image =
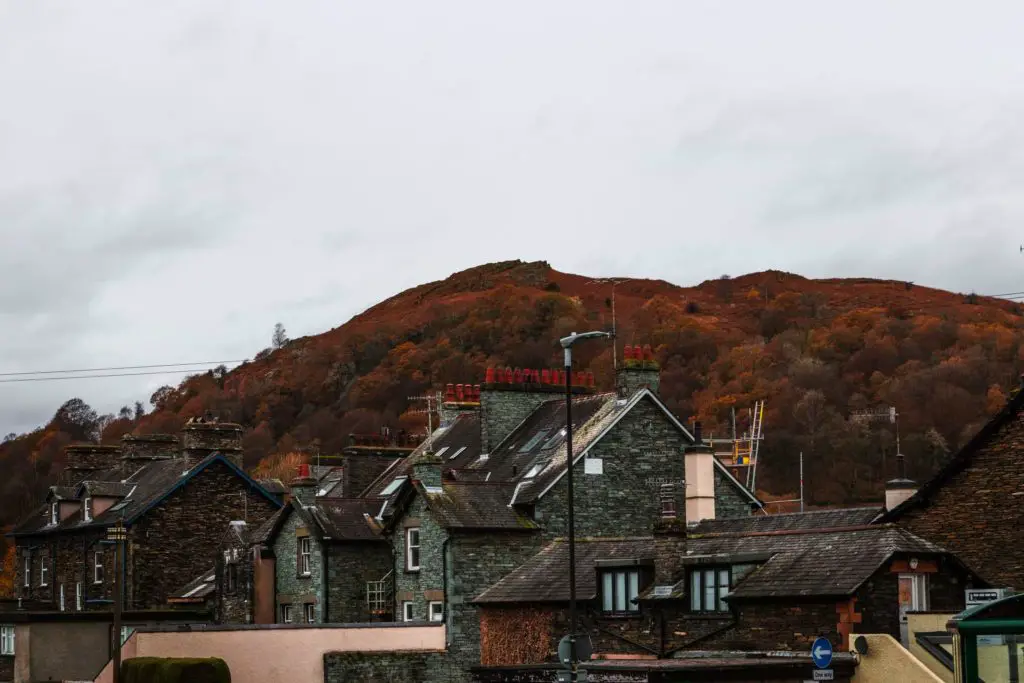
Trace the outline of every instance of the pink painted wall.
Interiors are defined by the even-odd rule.
[[[228,664],[233,680],[248,683],[323,683],[323,655],[328,652],[442,651],[445,646],[445,628],[441,625],[427,626],[363,628],[328,628],[284,626],[203,631],[154,633],[136,632],[126,644],[124,657],[219,657]],[[112,683],[112,672],[109,663],[95,683]]]

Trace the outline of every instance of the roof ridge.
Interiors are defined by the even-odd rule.
[[[697,539],[708,538],[734,538],[770,536],[807,535],[891,529],[895,525],[887,524],[863,524],[859,525],[805,529],[787,529],[763,531],[715,532],[689,534],[689,538]]]

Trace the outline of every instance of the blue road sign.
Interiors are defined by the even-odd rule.
[[[827,668],[831,663],[833,655],[833,650],[831,642],[827,639],[823,637],[818,637],[814,642],[811,649],[811,654],[812,660],[815,666],[820,669]]]

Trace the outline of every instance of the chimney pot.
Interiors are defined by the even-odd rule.
[[[648,361],[653,361],[654,359],[652,348],[650,344],[645,344],[643,347],[643,360]]]
[[[623,356],[624,360],[631,360],[633,357],[633,352],[632,345],[626,344],[623,350]]]
[[[448,383],[446,386],[445,400],[449,402],[453,401],[455,397],[455,392],[454,387],[452,383]]]
[[[696,421],[694,424],[694,431],[693,436],[696,444],[702,444],[702,425],[700,421]]]
[[[546,384],[551,384],[551,374],[549,369],[545,369],[541,371],[541,383]]]
[[[485,374],[485,383],[495,383],[495,369],[492,367],[487,367]]]
[[[474,385],[473,391],[474,395],[474,400],[479,403],[481,396],[481,385]]]
[[[460,402],[464,401],[464,385],[460,383],[455,386],[455,394],[458,401]]]
[[[298,468],[298,478],[306,478],[310,477],[310,469],[309,464],[305,463],[301,463]]]
[[[590,387],[595,387],[596,383],[595,382],[595,376],[592,371],[588,371],[587,376],[587,385]]]
[[[519,384],[523,382],[523,374],[520,368],[516,367],[514,371],[512,379],[513,383]]]
[[[514,377],[513,371],[510,367],[506,367],[504,373],[504,383],[513,383]]]

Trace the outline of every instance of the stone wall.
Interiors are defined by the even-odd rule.
[[[129,603],[133,609],[164,607],[167,598],[190,580],[215,567],[222,535],[231,520],[244,520],[254,528],[261,525],[278,507],[241,479],[222,462],[213,462],[144,516],[132,528],[132,547],[129,553],[130,578],[132,583]]]
[[[661,517],[661,484],[676,483],[677,510],[682,511],[684,470],[683,449],[688,442],[652,400],[644,399],[592,448],[589,456],[602,459],[603,474],[586,474],[583,460],[577,463],[574,470],[574,489],[576,533],[578,537],[649,536],[655,524]],[[536,505],[536,516],[543,526],[546,539],[566,536],[567,483],[564,476]]]
[[[444,600],[445,543],[448,538],[447,532],[436,523],[427,509],[421,496],[416,495],[399,525],[390,537],[394,554],[395,620],[404,622],[403,602],[413,602],[413,621],[428,621],[428,603],[432,600]],[[420,558],[418,571],[409,571],[406,557],[406,528],[418,527],[420,531]],[[464,569],[459,567],[457,573]]]
[[[714,486],[715,496],[715,516],[719,519],[742,517],[753,514],[752,504],[749,498],[738,490],[716,465]]]
[[[836,601],[827,599],[800,601],[787,599],[783,602],[746,603],[739,605],[736,611],[737,621],[734,627],[700,642],[695,649],[722,649],[808,652],[815,638],[822,636],[829,638],[835,648],[839,649],[842,640],[837,628],[838,619]]]
[[[311,536],[311,573],[307,576],[301,575],[299,569],[299,538],[310,535],[306,522],[298,512],[293,509],[282,526],[274,542],[273,549],[276,560],[276,623],[282,623],[281,605],[292,604],[292,623],[304,623],[304,605],[314,603],[315,623],[322,623],[323,592],[323,561],[321,544]]]
[[[224,537],[217,562],[216,573],[217,588],[216,595],[216,622],[222,624],[253,624],[253,590],[254,570],[253,553],[233,530],[229,529]],[[231,573],[235,574],[233,587],[229,577]]]
[[[372,615],[367,604],[367,582],[381,580],[392,568],[391,546],[383,541],[368,542],[333,542],[328,547],[327,569],[328,575],[328,620],[333,623],[356,623],[382,620],[393,615]]]
[[[932,494],[928,506],[912,508],[895,521],[914,533],[945,548],[955,554],[979,575],[997,587],[1014,587],[1024,590],[1024,545],[1008,543],[1009,539],[1018,538],[1024,523],[1024,412],[1009,420],[974,455],[969,467],[954,475]]]
[[[364,683],[368,681],[377,681],[391,683],[439,683],[461,679],[462,673],[453,669],[450,661],[441,653],[395,651],[383,653],[328,653],[324,655],[324,682],[329,683]]]
[[[0,658],[0,683],[12,683],[14,680],[14,656],[1,655]]]

